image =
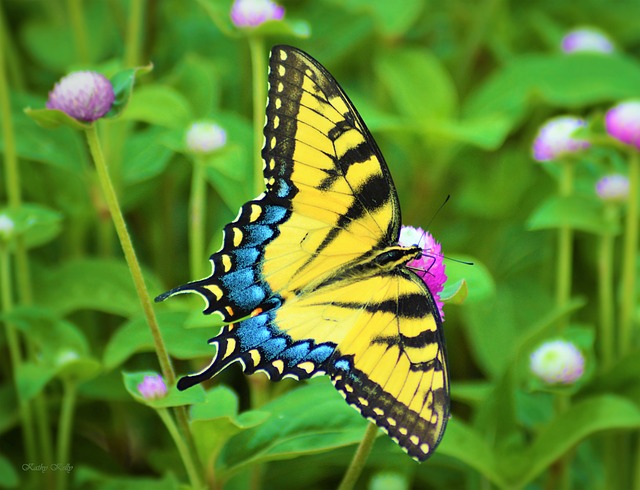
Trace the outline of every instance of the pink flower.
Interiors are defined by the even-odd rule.
[[[87,122],[95,121],[105,115],[111,108],[115,98],[114,90],[109,80],[100,73],[89,71],[78,71],[63,77],[49,94],[49,98],[46,104],[47,109],[59,109],[75,119]]]
[[[167,388],[162,376],[156,374],[154,375],[146,375],[141,383],[137,387],[142,397],[148,400],[153,400],[165,397],[167,393]]]
[[[533,156],[536,161],[548,161],[556,159],[561,156],[569,153],[573,153],[589,147],[590,143],[586,140],[573,137],[573,133],[578,129],[586,126],[586,122],[582,119],[571,116],[562,116],[550,120],[541,127],[534,142],[533,149]]]
[[[441,318],[444,322],[443,303],[440,299],[439,294],[444,289],[444,285],[447,279],[443,257],[441,253],[441,245],[437,242],[431,234],[419,228],[415,228],[410,226],[402,226],[399,241],[399,245],[406,247],[417,246],[423,248],[423,254],[419,257],[410,261],[407,265],[410,268],[423,280],[432,294],[436,303]]]
[[[546,342],[539,347],[531,354],[530,361],[530,368],[534,375],[549,384],[571,384],[578,380],[584,373],[585,365],[585,359],[581,351],[571,342],[564,340],[555,340]]]
[[[270,0],[235,0],[231,10],[231,19],[236,27],[255,27],[269,20],[279,20],[283,18],[285,11],[283,7]]]
[[[629,179],[625,175],[617,174],[612,174],[602,177],[596,184],[596,193],[603,201],[612,202],[623,202],[627,200],[629,192]]]
[[[605,118],[605,123],[606,131],[613,137],[624,143],[634,146],[640,150],[640,100],[630,100],[616,105],[607,112]]]
[[[605,34],[598,30],[591,28],[580,28],[571,31],[564,36],[562,40],[562,49],[565,53],[584,52],[591,52],[610,53],[614,51],[614,47],[611,41]]]

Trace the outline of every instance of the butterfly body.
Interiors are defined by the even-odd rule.
[[[158,300],[183,292],[197,292],[206,300],[205,314],[218,314],[227,325],[209,342],[217,348],[211,364],[202,372],[182,378],[177,385],[183,390],[212,376],[237,361],[246,373],[265,372],[273,381],[288,377],[302,380],[327,373],[348,403],[387,432],[410,455],[421,462],[433,453],[443,434],[449,415],[449,388],[442,323],[432,295],[425,283],[405,265],[422,253],[422,248],[398,246],[400,230],[400,206],[391,176],[378,147],[351,102],[331,75],[315,59],[290,46],[275,46],[271,53],[265,143],[262,151],[266,192],[242,206],[236,219],[224,227],[222,249],[211,256],[213,271],[209,277],[181,286],[161,295]]]

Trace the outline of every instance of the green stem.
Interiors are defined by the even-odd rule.
[[[151,332],[162,373],[167,384],[171,386],[175,384],[176,377],[164,343],[137,257],[129,234],[127,230],[123,215],[112,183],[109,174],[95,126],[93,125],[85,131],[90,149],[96,168],[101,187],[128,265],[148,324]],[[189,430],[188,419],[185,407],[176,407],[175,410],[181,430],[188,443],[193,459],[197,461],[195,445]]]
[[[63,466],[71,463],[69,460],[69,452],[73,423],[73,419],[77,394],[76,385],[75,381],[63,380],[63,395],[61,408],[59,418],[56,455],[57,459],[56,464]],[[58,467],[56,482],[56,490],[65,490],[67,486],[68,472]]]
[[[13,308],[13,302],[11,290],[11,266],[8,249],[5,245],[0,243],[0,277],[1,311],[6,314]],[[22,428],[26,457],[31,461],[35,461],[36,455],[36,443],[33,425],[33,418],[30,405],[18,394],[19,404],[19,414]],[[18,333],[16,327],[10,322],[5,320],[5,329],[10,361],[14,378],[23,362],[22,355]]]
[[[203,266],[205,259],[205,239],[204,220],[206,204],[206,182],[205,173],[206,169],[204,159],[199,155],[194,158],[193,167],[189,210],[190,218],[190,238],[189,242],[190,248],[190,263],[191,277],[195,279],[204,276],[203,270]]]
[[[355,485],[361,473],[365,466],[367,458],[370,453],[378,431],[378,427],[374,423],[369,423],[362,440],[339,486],[337,490],[351,490]]]
[[[624,244],[622,264],[621,296],[622,300],[620,318],[619,345],[619,352],[621,357],[630,352],[633,333],[634,314],[636,306],[637,259],[638,249],[638,221],[639,215],[638,204],[640,188],[640,155],[638,151],[632,150],[629,159],[629,187],[628,206],[625,225]]]
[[[131,5],[127,26],[127,30],[125,46],[124,61],[124,67],[133,67],[138,66],[141,59],[140,50],[142,35],[142,29],[143,15],[145,8],[145,0],[133,0],[130,5]]]
[[[83,7],[82,4],[83,0],[68,0],[67,4],[74,38],[74,43],[76,48],[78,59],[81,64],[88,64],[90,59],[89,56],[88,46],[89,46],[84,19]]]
[[[614,338],[615,334],[614,329],[614,287],[613,266],[614,244],[614,236],[609,230],[605,230],[600,237],[600,242],[598,262],[598,269],[599,273],[598,284],[598,290],[600,307],[599,338],[600,359],[603,369],[607,370],[610,366],[615,354]],[[605,219],[610,226],[614,226],[618,218],[617,207],[614,205],[606,205],[605,210]]]
[[[568,303],[571,293],[572,261],[573,231],[569,225],[564,225],[559,229],[558,242],[556,299],[556,303],[558,307],[563,307]],[[566,161],[562,163],[562,172],[559,190],[560,195],[564,197],[571,196],[573,189],[574,163],[570,161]]]
[[[109,174],[95,126],[91,125],[85,132],[97,172],[99,181],[108,207],[129,268],[148,324],[151,331],[156,352],[163,376],[169,385],[175,384],[175,376],[168,353],[163,340],[151,301],[133,245],[112,183]]]
[[[193,458],[173,419],[167,409],[158,407],[157,412],[174,441],[184,465],[192,488],[195,489],[200,489],[204,487],[200,479],[196,463]]]
[[[249,36],[248,40],[251,54],[253,92],[253,121],[254,143],[254,187],[255,195],[258,195],[264,191],[263,168],[263,164],[261,154],[263,143],[263,131],[266,100],[266,89],[267,83],[266,76],[267,72],[265,60],[264,47],[264,39],[260,36]]]

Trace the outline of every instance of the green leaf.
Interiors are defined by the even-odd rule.
[[[14,488],[18,486],[19,480],[18,475],[14,468],[14,465],[7,458],[0,454],[0,487],[7,488]]]
[[[510,468],[510,480],[513,488],[522,488],[532,481],[544,471],[581,441],[600,431],[609,430],[637,430],[640,426],[640,409],[634,404],[627,400],[618,397],[605,395],[585,400],[574,404],[569,409],[557,416],[540,432],[531,445],[518,459],[518,465]]]
[[[146,66],[133,68],[121,71],[112,76],[110,80],[113,87],[115,98],[114,102],[110,110],[104,117],[111,118],[119,116],[127,106],[131,98],[136,78],[152,71],[154,65],[150,64]]]
[[[167,128],[185,128],[192,119],[192,113],[188,102],[185,97],[172,87],[156,84],[145,86],[138,89],[132,97],[126,112],[123,113],[122,118],[128,120],[140,121]]]
[[[384,0],[333,0],[332,3],[336,6],[351,10],[356,15],[370,15],[375,19],[377,28],[382,31],[384,36],[397,37],[402,36],[411,26],[415,22],[424,6],[424,0],[405,0],[400,8],[398,4]]]
[[[217,462],[220,474],[228,474],[244,465],[296,457],[301,455],[325,451],[359,442],[364,434],[367,422],[345,403],[326,378],[319,378],[304,386],[291,391],[263,406],[261,410],[272,414],[269,418],[258,426],[241,432],[230,439],[223,449]]]
[[[144,371],[146,372],[122,373],[125,387],[131,396],[138,401],[153,408],[164,408],[196,404],[203,402],[205,398],[205,392],[201,385],[195,385],[187,390],[181,391],[175,386],[168,387],[167,395],[162,398],[150,400],[143,398],[138,389],[138,385],[142,383],[145,376],[157,376],[158,373],[151,371]]]
[[[17,208],[0,208],[0,213],[10,218],[14,224],[14,233],[23,237],[25,245],[29,248],[40,246],[52,240],[60,233],[61,228],[62,215],[58,212],[37,204],[23,203]]]
[[[166,168],[173,154],[170,149],[163,144],[167,136],[167,129],[152,126],[143,130],[141,130],[129,135],[124,145],[123,154],[124,152],[123,161],[126,162],[122,167],[122,179],[128,186],[149,180],[161,174]]]
[[[393,50],[377,60],[375,65],[377,76],[384,83],[391,98],[400,112],[411,119],[415,125],[427,127],[431,121],[450,118],[455,114],[457,107],[457,96],[453,82],[441,63],[436,56],[426,50],[406,49]],[[420,94],[429,94],[426,97]]]
[[[193,53],[187,53],[173,71],[170,78],[171,86],[183,94],[190,104],[190,108],[195,118],[203,118],[209,115],[210,109],[219,107],[223,89],[221,81],[220,67],[212,61]]]
[[[80,259],[66,262],[45,274],[37,283],[38,300],[41,305],[49,308],[62,316],[81,309],[90,309],[129,317],[140,313],[141,308],[137,294],[128,268],[123,260],[107,259]],[[158,291],[162,289],[156,280],[145,274],[147,284],[149,291]]]
[[[498,468],[497,459],[494,450],[485,442],[484,437],[473,429],[467,426],[462,421],[453,419],[448,422],[446,431],[440,444],[437,450],[438,454],[447,455],[456,459],[479,472],[483,476],[496,485],[503,488],[506,486],[503,477],[500,473]]]
[[[490,273],[484,264],[474,257],[463,255],[456,254],[449,256],[452,260],[447,260],[445,271],[448,277],[447,284],[451,283],[454,288],[456,284],[460,284],[461,289],[463,286],[461,282],[464,278],[464,288],[468,289],[468,297],[462,297],[468,303],[479,303],[495,295],[496,286]],[[451,290],[445,286],[446,297],[450,297]],[[464,295],[464,290],[459,292]]]
[[[463,278],[451,284],[449,280],[445,285],[444,290],[440,294],[440,299],[446,304],[456,304],[458,305],[464,303],[468,295],[468,287],[466,282]]]
[[[158,311],[157,318],[163,338],[171,356],[181,359],[192,359],[200,357],[213,357],[216,348],[208,344],[208,340],[214,335],[215,330],[194,329],[186,330],[184,324],[188,317],[188,312],[170,311]],[[138,316],[119,327],[109,340],[105,349],[103,361],[106,369],[112,369],[122,364],[136,352],[152,352],[155,348],[151,332],[145,318]]]
[[[19,425],[19,416],[18,409],[19,405],[16,391],[10,383],[5,383],[0,386],[0,434],[4,433],[13,427]]]
[[[56,371],[49,366],[42,365],[42,363],[38,364],[31,362],[24,362],[17,367],[15,376],[16,380],[16,388],[21,400],[26,401],[30,400],[43,390],[46,385],[55,377]]]
[[[544,201],[533,213],[527,223],[527,228],[531,230],[552,229],[568,226],[573,229],[597,234],[610,233],[619,233],[619,229],[612,228],[612,222],[605,219],[603,203],[599,200],[579,195],[565,197],[553,196]]]
[[[167,471],[167,474],[161,479],[146,477],[131,477],[119,476],[111,472],[107,473],[103,473],[87,466],[79,466],[76,471],[74,467],[74,483],[79,488],[83,488],[99,490],[119,490],[123,489],[132,490],[195,490],[190,487],[186,487],[176,480],[176,478],[171,471]]]
[[[432,138],[440,142],[448,142],[446,141],[465,143],[487,150],[496,150],[502,145],[511,128],[511,120],[502,114],[492,114],[463,119],[448,119],[433,121],[428,121],[419,127],[419,131],[427,134]],[[412,126],[416,127],[415,120]]]
[[[41,126],[48,129],[52,129],[64,126],[79,130],[89,129],[91,123],[81,121],[72,117],[63,111],[56,109],[37,109],[25,108],[24,113]]]

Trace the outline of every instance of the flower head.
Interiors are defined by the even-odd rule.
[[[585,359],[582,353],[572,342],[558,339],[546,342],[537,348],[530,356],[530,370],[540,379],[549,384],[572,384],[583,375],[585,367]]]
[[[214,123],[208,122],[194,122],[187,131],[186,138],[187,148],[192,151],[198,153],[210,153],[224,146],[226,142],[226,131],[221,127]]]
[[[3,213],[4,214],[0,214],[0,242],[7,241],[12,237],[14,230],[15,226],[14,222],[10,217]]]
[[[547,161],[556,159],[562,155],[579,151],[590,146],[589,142],[583,139],[576,138],[572,136],[575,131],[580,128],[586,126],[586,122],[582,119],[571,116],[562,116],[550,120],[541,127],[534,142],[533,149],[533,156],[536,161]]]
[[[153,400],[163,398],[167,393],[167,388],[162,376],[156,374],[154,375],[145,375],[143,380],[137,387],[141,395],[147,400]]]
[[[235,0],[231,10],[231,17],[232,21],[236,27],[255,27],[269,20],[281,20],[284,16],[285,11],[283,7],[270,0]]]
[[[611,136],[624,143],[634,146],[640,150],[640,100],[630,100],[616,105],[607,112],[605,118],[605,124],[606,130]]]
[[[404,247],[408,247],[417,246],[422,248],[423,254],[417,258],[410,261],[407,266],[416,272],[416,273],[425,283],[432,294],[437,305],[441,319],[444,320],[443,303],[440,299],[439,294],[444,288],[444,285],[447,279],[443,257],[441,253],[441,245],[437,242],[431,234],[419,228],[415,228],[410,226],[402,226],[399,240],[399,244]]]
[[[596,29],[590,28],[581,28],[570,31],[563,37],[561,45],[562,49],[565,53],[584,52],[591,52],[610,53],[614,51],[614,46],[610,39],[602,32]]]
[[[596,193],[603,201],[612,202],[625,202],[629,193],[629,179],[625,175],[619,174],[612,174],[602,177],[596,184]]]
[[[115,98],[114,90],[109,80],[100,73],[89,71],[80,71],[69,74],[56,83],[53,90],[49,94],[49,98],[46,104],[47,109],[59,109],[75,119],[87,122],[92,122],[102,117],[110,110]]]

